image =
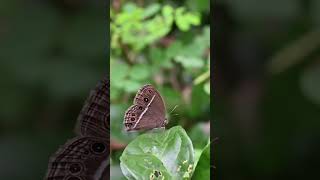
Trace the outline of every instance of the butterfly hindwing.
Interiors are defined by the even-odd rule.
[[[50,158],[47,173],[45,177],[46,180],[104,180],[110,178],[110,174],[109,167],[110,169],[109,156],[110,152],[109,147],[109,132],[110,128],[109,124],[110,120],[109,111],[109,88],[110,86],[108,78],[105,78],[97,85],[95,89],[91,91],[78,117],[76,128],[77,135],[74,139],[69,140],[62,146],[58,150],[54,155]]]
[[[49,163],[47,175],[47,180],[98,180],[105,178],[108,173],[109,175],[109,156],[108,139],[103,139],[91,137],[77,137],[68,141],[50,158]]]

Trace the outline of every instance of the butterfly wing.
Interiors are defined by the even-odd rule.
[[[91,91],[89,96],[85,102],[85,104],[82,109],[78,118],[78,122],[76,126],[76,131],[78,135],[87,136],[102,137],[106,138],[109,137],[109,132],[110,128],[109,124],[110,120],[109,113],[109,100],[110,96],[109,91],[110,83],[109,85],[109,80],[106,78],[99,82],[95,89]]]
[[[109,156],[108,139],[97,138],[91,137],[76,137],[66,142],[54,155],[49,161],[48,171],[45,179],[48,180],[97,180],[108,179],[110,174],[109,169],[110,165],[109,160]]]
[[[145,129],[151,129],[165,126],[166,124],[165,111],[166,113],[164,102],[158,91],[154,87],[150,85],[145,85],[138,91],[134,99],[134,105],[129,108],[125,114],[124,121],[126,131]]]

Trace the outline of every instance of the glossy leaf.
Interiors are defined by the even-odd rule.
[[[191,177],[194,165],[194,151],[192,143],[190,139],[183,128],[179,126],[175,126],[168,130],[162,131],[161,130],[149,132],[138,137],[127,146],[120,158],[121,163],[120,163],[123,174],[129,179],[149,179],[152,177],[162,179],[181,179]]]

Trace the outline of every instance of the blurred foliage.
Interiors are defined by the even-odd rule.
[[[215,147],[215,178],[228,180],[237,179],[243,180],[252,179],[313,179],[319,177],[317,172],[320,156],[314,154],[320,150],[319,139],[320,135],[319,76],[319,60],[320,38],[319,34],[320,16],[319,10],[320,4],[318,0],[287,0],[279,1],[275,0],[265,1],[246,0],[236,1],[217,0],[213,9],[214,15],[215,59],[218,59],[217,66],[217,95],[215,100],[214,117],[214,136],[219,136],[219,141]]]
[[[151,1],[119,1],[115,0],[111,2],[112,7],[110,11],[111,22],[110,26],[111,36],[111,53],[110,57],[111,85],[111,137],[116,143],[125,145],[133,140],[140,134],[139,132],[131,133],[124,132],[123,123],[124,112],[132,104],[135,93],[145,84],[153,84],[163,97],[167,108],[167,116],[169,120],[169,124],[167,128],[178,125],[183,127],[194,141],[196,155],[205,146],[209,136],[208,132],[199,127],[200,122],[209,122],[210,104],[209,98],[210,92],[209,88],[210,72],[210,57],[209,53],[210,45],[210,28],[208,19],[209,5],[209,1],[160,1],[155,0]],[[112,150],[112,164],[114,169],[119,169],[119,160],[122,150]],[[119,175],[111,177],[114,179],[120,179],[124,177]]]
[[[73,137],[73,131],[77,117],[89,92],[109,69],[107,61],[109,46],[106,42],[109,25],[105,19],[108,14],[102,1],[79,1],[47,0],[42,1],[24,0],[0,0],[0,80],[1,84],[0,93],[0,151],[2,155],[0,163],[0,179],[21,180],[28,180],[43,179],[47,169],[49,157],[69,138]]]

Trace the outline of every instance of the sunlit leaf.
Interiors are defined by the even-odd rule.
[[[194,13],[186,12],[184,7],[180,7],[176,9],[175,16],[175,20],[176,24],[181,31],[188,31],[190,29],[191,25],[199,25],[200,23],[200,16]]]
[[[121,163],[120,163],[122,171],[128,179],[149,179],[153,175],[156,179],[155,174],[156,170],[158,177],[166,179],[184,179],[181,177],[188,175],[190,176],[192,174],[194,166],[194,150],[190,139],[183,128],[179,126],[177,126],[165,131],[155,131],[144,134],[139,136],[128,145],[120,158]]]
[[[204,65],[204,61],[201,59],[194,57],[178,56],[173,59],[177,62],[181,63],[185,68],[200,68]]]
[[[210,81],[208,81],[204,86],[204,91],[208,94],[210,95]]]
[[[161,6],[159,4],[155,3],[153,4],[152,4],[145,9],[143,14],[143,18],[147,18],[156,14],[161,8]]]
[[[197,85],[203,82],[209,78],[210,76],[210,71],[208,71],[204,73],[199,76],[194,80],[194,84]]]

